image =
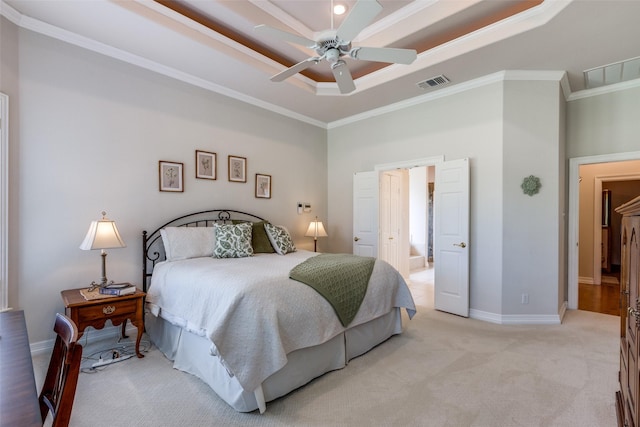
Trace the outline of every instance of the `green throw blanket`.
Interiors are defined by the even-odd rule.
[[[349,325],[356,315],[359,309],[366,292],[369,280],[373,270],[375,258],[358,256],[347,254],[320,254],[301,263],[292,269],[289,278],[304,283],[312,287],[326,299],[333,307],[343,326]]]

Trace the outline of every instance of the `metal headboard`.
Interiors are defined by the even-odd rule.
[[[184,215],[173,219],[169,221],[150,233],[145,230],[142,233],[142,254],[143,258],[142,281],[143,291],[147,291],[150,284],[150,280],[156,263],[160,262],[166,259],[165,252],[161,237],[160,230],[169,226],[202,227],[213,226],[214,223],[229,223],[235,220],[255,222],[265,220],[258,216],[244,212],[227,209],[214,209]]]

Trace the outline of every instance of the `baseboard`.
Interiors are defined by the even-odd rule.
[[[122,325],[116,326],[106,326],[102,329],[98,330],[93,329],[86,330],[80,340],[83,344],[85,339],[93,341],[98,341],[116,336],[120,336]],[[41,354],[50,353],[52,350],[55,342],[55,338],[52,339],[29,344],[32,357],[33,356]],[[137,328],[128,322],[125,332],[128,336],[137,336]]]
[[[578,277],[578,282],[584,284],[594,284],[594,280],[593,277]]]
[[[508,325],[545,325],[560,324],[562,318],[560,314],[552,315],[538,315],[532,314],[504,315],[472,309],[470,309],[470,316],[471,318],[497,324]]]
[[[564,301],[559,310],[558,316],[561,324],[564,319],[564,317],[568,308],[568,301]]]

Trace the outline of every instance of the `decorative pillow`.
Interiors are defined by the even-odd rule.
[[[281,255],[296,251],[295,247],[288,231],[284,226],[276,226],[269,223],[265,223],[264,227],[271,243],[276,252]]]
[[[166,258],[167,261],[172,261],[200,257],[212,256],[215,238],[213,227],[166,227],[160,231],[165,250]]]
[[[254,253],[275,253],[265,229],[264,225],[268,221],[260,221],[252,223],[252,246]],[[244,223],[248,221],[233,220],[234,224]]]
[[[242,223],[240,224],[214,224],[215,236],[215,245],[213,251],[213,256],[217,258],[234,258],[247,257],[253,255],[253,249],[251,244],[252,234],[252,225],[249,223]]]

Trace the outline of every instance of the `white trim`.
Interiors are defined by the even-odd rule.
[[[568,264],[567,268],[568,272],[568,309],[577,309],[578,305],[578,266],[579,208],[579,166],[586,164],[604,163],[631,160],[640,160],[640,151],[636,152],[616,153],[610,154],[570,158],[569,161],[569,196],[568,229]]]
[[[469,317],[474,319],[502,325],[551,325],[560,324],[566,310],[562,308],[567,306],[563,304],[557,315],[535,315],[531,314],[517,315],[504,315],[473,309],[469,309]]]
[[[0,0],[0,13],[16,24],[21,27],[68,43],[137,66],[216,93],[247,103],[284,116],[322,128],[326,128],[325,123],[279,106],[225,87],[193,75],[108,45],[63,29],[21,14],[4,2]]]
[[[0,93],[0,310],[8,308],[9,301],[8,296],[8,218],[8,145],[9,123],[9,98],[6,94]]]
[[[566,97],[569,90],[565,71],[520,71],[500,72],[462,83],[421,96],[332,122],[326,123],[279,106],[222,86],[196,76],[156,62],[46,23],[22,14],[2,0],[0,0],[0,14],[18,26],[143,68],[207,90],[227,96],[287,117],[325,129],[330,129],[447,96],[501,80],[518,79],[538,80],[559,79]],[[532,18],[531,26],[542,25],[564,8],[564,4],[553,2],[548,5],[546,1],[542,6],[536,7],[506,20],[520,32],[524,30],[519,26],[524,18]],[[389,73],[402,69],[405,75],[415,71],[411,66],[391,66],[356,80],[360,92],[376,84],[379,78],[387,79]],[[254,59],[271,66],[277,66],[274,62],[252,52],[245,47],[212,31],[199,28],[198,30],[215,40],[240,51]],[[465,43],[492,33],[496,23],[490,26],[420,55],[420,60],[424,60],[449,48],[454,44]],[[316,83],[315,90],[317,95],[338,95],[336,83]],[[176,19],[177,14],[168,12],[165,8],[151,1],[139,0],[139,4]],[[313,82],[305,78],[301,83],[313,87]],[[188,23],[191,29],[199,26]],[[181,23],[185,24],[185,19],[177,19]],[[429,3],[414,6],[426,7]]]
[[[78,342],[85,347],[85,342],[92,341],[98,341],[109,338],[120,337],[121,331],[121,325],[116,326],[105,326],[103,329],[97,330],[92,329],[85,332]],[[30,344],[30,352],[32,356],[50,353],[52,350],[55,342],[55,338],[37,342]],[[126,326],[125,332],[129,337],[133,337],[137,336],[137,328],[129,322],[127,328]]]
[[[593,285],[595,285],[594,280],[594,278],[592,277],[579,276],[578,279],[578,283]]]
[[[567,101],[572,101],[610,93],[627,90],[633,88],[640,87],[640,79],[635,79],[627,81],[609,85],[603,86],[596,88],[583,90],[571,93],[571,94],[567,99]]]
[[[411,160],[406,161],[402,161],[384,164],[375,165],[374,170],[378,172],[382,171],[400,169],[410,169],[416,167],[430,166],[435,165],[444,161],[444,154],[439,156],[435,156]]]
[[[562,71],[537,71],[515,70],[509,70],[507,71],[501,71],[451,86],[432,92],[378,108],[328,123],[326,129],[332,129],[400,110],[481,87],[491,84],[504,81],[520,81],[524,80],[533,81],[559,81],[565,97],[566,98],[570,90],[568,86],[568,82],[566,72]],[[365,79],[368,77],[364,77],[360,79]]]

